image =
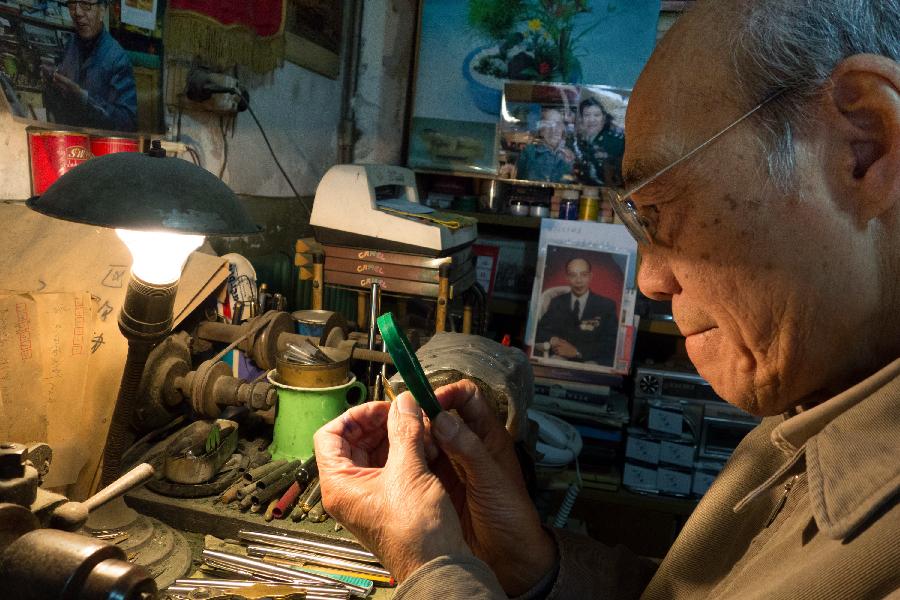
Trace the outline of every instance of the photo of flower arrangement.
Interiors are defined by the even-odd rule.
[[[655,44],[661,0],[422,0],[418,41],[418,56],[411,132],[426,128],[415,124],[418,118],[477,123],[494,126],[498,123],[504,86],[509,81],[526,81],[540,83],[600,84],[626,90],[631,88]]]
[[[585,36],[602,24],[603,16],[595,15],[590,0],[544,0],[534,1],[510,0],[468,0],[468,17],[470,25],[493,43],[474,56],[472,67],[475,72],[498,79],[576,83],[581,81],[582,71],[579,57],[583,57],[587,51],[581,44]],[[581,15],[590,15],[590,20],[575,20]]]

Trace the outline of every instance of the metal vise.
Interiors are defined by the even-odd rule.
[[[90,511],[147,481],[154,471],[150,465],[140,465],[84,502],[71,502],[64,496],[40,489],[40,479],[49,467],[50,449],[45,443],[30,446],[0,441],[0,579],[3,583],[3,596],[20,600],[80,599],[85,600],[147,600],[154,597],[157,587],[146,568],[128,563],[125,552],[119,547],[73,532],[83,525]]]

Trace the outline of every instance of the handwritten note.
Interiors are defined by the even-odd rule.
[[[26,442],[46,440],[54,449],[54,467],[61,472],[78,472],[89,458],[85,448],[92,442],[92,436],[81,404],[88,371],[89,354],[85,338],[93,323],[93,312],[89,292],[79,294],[49,293],[0,294],[0,412],[4,417],[0,422],[0,438]]]
[[[46,441],[53,447],[54,455],[47,486],[70,486],[66,493],[76,500],[90,495],[95,482],[106,432],[116,399],[128,345],[118,329],[117,318],[127,288],[131,257],[113,230],[52,219],[21,206],[0,204],[0,247],[5,248],[0,264],[0,287],[0,306],[0,438],[19,442]],[[196,253],[187,261],[175,301],[175,324],[209,296],[227,277],[226,262],[218,257]],[[32,393],[40,400],[25,410],[18,397],[33,398]],[[87,364],[86,384],[81,370],[83,362]],[[56,300],[42,299],[46,292]]]

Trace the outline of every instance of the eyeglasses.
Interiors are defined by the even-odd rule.
[[[95,0],[91,1],[87,0],[69,0],[61,3],[68,7],[69,11],[74,13],[77,9],[81,8],[81,12],[87,12],[100,4],[99,0]]]
[[[657,226],[656,219],[642,214],[632,199],[631,196],[675,167],[693,156],[748,118],[777,97],[781,95],[782,91],[778,91],[768,97],[721,130],[648,178],[635,185],[625,193],[617,194],[613,197],[612,206],[616,214],[639,244],[653,244]]]

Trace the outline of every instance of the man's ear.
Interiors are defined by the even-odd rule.
[[[844,165],[839,176],[845,179],[845,185],[854,191],[856,202],[855,211],[861,224],[879,216],[892,207],[900,204],[900,64],[884,56],[864,54],[847,57],[837,65],[831,75],[830,108],[837,112],[836,132],[840,136],[844,151],[840,153],[849,158],[841,161]]]

